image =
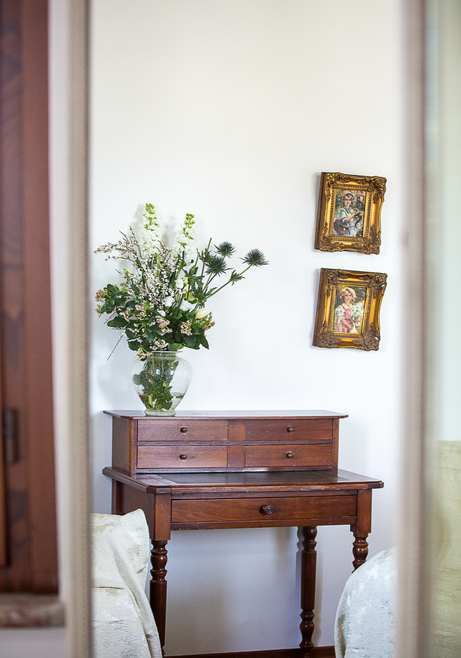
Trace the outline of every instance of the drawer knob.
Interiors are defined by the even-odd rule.
[[[288,427],[287,428],[287,432],[292,432],[294,431],[294,427],[290,426]]]
[[[286,454],[286,457],[289,458],[293,458],[294,456],[294,452],[290,451],[289,450]]]
[[[187,458],[187,454],[180,454],[179,457],[182,460],[186,460]]]
[[[260,512],[263,514],[270,515],[274,513],[274,507],[270,505],[263,505],[262,507],[261,505]]]
[[[181,433],[187,433],[188,429],[187,427],[181,427],[180,430]]]

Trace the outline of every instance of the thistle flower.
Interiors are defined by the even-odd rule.
[[[242,260],[246,264],[250,266],[255,266],[257,267],[269,264],[265,259],[264,254],[258,249],[251,249]]]
[[[235,252],[235,248],[233,246],[230,242],[225,241],[221,243],[216,247],[215,248],[218,254],[225,258],[230,256]]]
[[[214,275],[219,275],[224,273],[227,269],[225,259],[221,256],[211,255],[207,262],[207,273]]]

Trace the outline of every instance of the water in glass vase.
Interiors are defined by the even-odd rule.
[[[133,360],[132,379],[135,389],[145,408],[145,415],[162,416],[168,416],[175,415],[175,410],[187,391],[191,379],[192,371],[190,363],[176,352],[159,351],[152,353],[142,360],[137,357]]]

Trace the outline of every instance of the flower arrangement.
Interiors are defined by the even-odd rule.
[[[171,249],[162,241],[160,224],[153,205],[148,203],[143,214],[145,221],[139,239],[131,227],[117,244],[109,243],[98,248],[95,253],[103,253],[110,259],[126,261],[128,265],[122,270],[123,280],[120,284],[109,284],[96,294],[98,315],[108,315],[107,325],[123,332],[127,339],[128,345],[142,361],[155,351],[176,351],[184,347],[193,349],[210,348],[205,334],[214,324],[211,313],[205,306],[206,302],[228,285],[241,280],[250,268],[268,264],[259,248],[250,250],[242,259],[244,267],[239,271],[230,267],[227,260],[236,250],[228,241],[211,248],[211,238],[203,251],[195,248],[194,214],[186,214],[184,222]],[[221,284],[218,278],[226,274],[227,280]]]

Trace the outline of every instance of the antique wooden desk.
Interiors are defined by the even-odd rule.
[[[371,489],[383,487],[383,482],[337,469],[339,422],[346,415],[324,411],[242,412],[178,412],[174,417],[148,417],[139,412],[108,411],[113,418],[113,466],[102,471],[113,480],[112,513],[123,514],[141,508],[145,512],[153,545],[150,598],[162,645],[165,639],[167,543],[173,530],[290,526],[302,526],[303,538],[301,577],[301,648],[306,658],[311,654],[315,597],[316,543],[317,525],[350,525],[354,538],[353,546],[354,570],[365,561],[368,553],[367,536],[371,529]]]

